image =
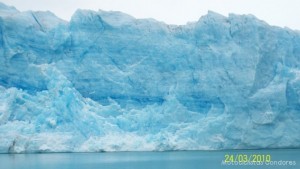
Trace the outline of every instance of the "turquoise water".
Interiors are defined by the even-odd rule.
[[[0,169],[224,169],[234,168],[249,169],[300,169],[300,149],[292,150],[280,149],[282,150],[244,150],[208,151],[185,151],[163,152],[124,152],[102,153],[60,153],[38,154],[0,154]],[[227,155],[228,160],[243,160],[243,158],[255,155],[260,161],[265,160],[271,160],[273,165],[265,163],[261,165],[254,165],[242,163],[234,165],[231,165],[222,163],[226,158]],[[277,165],[273,164],[276,160]]]

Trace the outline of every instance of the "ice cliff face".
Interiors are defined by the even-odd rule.
[[[254,148],[287,148],[300,147],[300,33],[292,30],[272,27],[250,15],[230,15],[226,17],[210,12],[196,22],[181,26],[173,26],[149,19],[137,19],[119,12],[114,12],[79,10],[74,14],[70,22],[65,22],[49,12],[20,12],[13,8],[0,3],[0,152],[75,152],[155,150],[188,150]]]

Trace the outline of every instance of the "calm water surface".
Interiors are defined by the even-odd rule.
[[[300,149],[294,150],[242,150],[210,151],[185,151],[163,152],[125,152],[103,153],[61,153],[39,154],[0,154],[0,169],[229,169],[233,168],[249,169],[300,169]],[[265,163],[262,165],[254,165],[241,163],[234,165],[224,165],[223,161],[226,155],[230,157],[232,156],[238,160],[236,157],[246,156],[255,155],[270,155],[272,161],[277,161],[277,165],[272,165]],[[289,164],[283,165],[284,161],[292,162]]]

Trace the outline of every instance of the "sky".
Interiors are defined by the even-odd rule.
[[[70,20],[71,16],[78,8],[96,10],[100,9],[108,11],[120,11],[128,14],[136,18],[153,18],[157,20],[162,21],[168,24],[182,25],[188,22],[196,21],[202,16],[206,14],[208,10],[214,11],[223,15],[228,16],[228,13],[243,14],[252,14],[272,25],[300,30],[300,0],[0,0],[2,2],[8,5],[14,6],[21,11],[31,10],[38,11],[50,11],[54,13],[59,17],[65,20]]]

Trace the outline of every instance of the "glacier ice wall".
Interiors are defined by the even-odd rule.
[[[137,19],[119,12],[77,10],[69,22],[63,21],[50,12],[36,12],[32,11],[20,12],[15,8],[0,4],[0,152],[70,152],[184,150],[228,149],[249,148],[300,148],[300,32],[271,26],[251,15],[237,15],[231,14],[227,17],[211,12],[201,18],[196,22],[180,26],[169,25],[150,19]]]

